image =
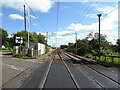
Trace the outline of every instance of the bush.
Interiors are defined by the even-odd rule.
[[[87,54],[83,57],[90,58],[94,57],[90,54]]]

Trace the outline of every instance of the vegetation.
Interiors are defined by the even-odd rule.
[[[19,46],[19,44],[16,44],[15,41],[16,35],[18,37],[22,37],[23,38],[23,42],[22,46],[24,46],[28,41],[28,32],[27,31],[23,31],[19,32],[13,34],[13,37],[8,37],[8,33],[7,30],[5,30],[1,28],[0,29],[0,34],[2,41],[2,45],[6,46],[4,47],[6,48],[2,51],[7,50],[11,50],[12,49],[14,45]],[[34,43],[41,43],[46,44],[45,36],[41,35],[40,33],[38,34],[34,32],[32,33],[29,32],[29,42]],[[1,49],[1,45],[0,47]]]
[[[98,54],[99,56],[99,33],[94,33],[92,32],[88,34],[87,37],[81,40],[79,40],[81,39],[77,40],[77,52],[76,49],[76,43],[70,43],[66,46],[67,45],[61,45],[61,49],[64,49],[65,51],[75,53],[81,56],[83,56],[89,58],[95,59],[95,55],[97,60],[98,58],[99,60]],[[103,56],[116,56],[120,55],[120,39],[117,40],[116,45],[113,45],[106,40],[106,35],[101,34],[100,37],[100,51],[101,49],[100,56],[101,56],[100,60],[103,61],[104,61]],[[111,57],[107,57],[106,60],[106,62],[111,62],[112,60],[112,58]],[[118,65],[118,59],[120,58],[115,58],[114,60],[116,65],[116,62]]]

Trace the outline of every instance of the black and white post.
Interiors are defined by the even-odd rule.
[[[97,15],[99,19],[99,61],[100,59],[100,46],[101,48],[100,43],[100,17],[103,15],[101,14],[97,14]]]

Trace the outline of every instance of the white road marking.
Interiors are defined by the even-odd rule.
[[[38,61],[36,60],[37,61],[33,60],[22,59],[16,58],[18,59],[15,58],[11,58],[14,60],[20,60],[24,62],[34,62],[34,63]]]
[[[19,67],[19,68],[15,66],[7,64],[1,63],[3,65],[15,70],[19,71],[23,71],[24,69]]]

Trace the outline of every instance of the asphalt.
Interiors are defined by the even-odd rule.
[[[2,58],[2,63],[1,61],[2,67],[2,85],[5,85],[2,87],[7,88],[18,88],[24,80],[25,78],[26,77],[30,75],[39,64],[40,63],[29,61],[28,59],[28,61],[24,59],[13,58],[11,55],[1,55],[0,58]],[[22,74],[22,76],[18,76],[17,78],[13,78],[15,77],[23,71],[29,67],[32,66],[34,67],[29,68],[31,69],[26,72],[28,73]],[[14,80],[11,80],[12,79]]]
[[[20,89],[25,88],[39,88],[40,83],[41,84],[45,74],[48,66],[50,62],[50,60],[48,60],[48,61],[39,66],[33,73],[33,74],[26,79],[19,88],[22,88]]]

